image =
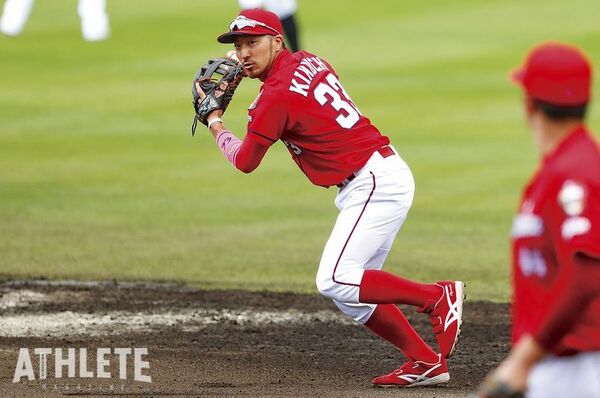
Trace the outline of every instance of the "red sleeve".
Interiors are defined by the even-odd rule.
[[[572,269],[561,270],[561,274],[553,290],[553,299],[548,305],[552,310],[548,315],[542,326],[533,337],[546,351],[551,351],[570,330],[591,303],[600,296],[600,260],[578,254],[572,263]]]
[[[264,157],[267,151],[272,144],[272,142],[265,146],[264,140],[259,136],[249,132],[244,139],[238,151],[235,161],[235,167],[239,170],[245,173],[250,173],[256,169]]]
[[[270,87],[266,87],[260,93],[249,109],[249,113],[248,132],[258,136],[263,145],[270,145],[279,140],[284,131],[288,116],[285,98]]]

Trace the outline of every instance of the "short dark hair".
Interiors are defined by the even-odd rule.
[[[585,117],[587,109],[588,103],[584,103],[579,105],[571,106],[562,106],[553,104],[534,98],[533,101],[533,105],[534,109],[538,109],[542,111],[549,119],[560,121],[570,119],[576,119],[582,121]]]

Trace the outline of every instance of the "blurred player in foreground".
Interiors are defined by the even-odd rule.
[[[238,0],[239,6],[243,9],[248,9],[263,8],[276,14],[281,21],[284,33],[292,52],[296,52],[300,49],[298,35],[298,27],[295,16],[297,9],[297,4],[296,0]]]
[[[270,147],[280,140],[286,145],[294,161],[311,182],[318,186],[339,188],[335,202],[340,212],[323,253],[316,279],[317,288],[321,294],[333,300],[340,310],[398,348],[407,357],[407,363],[390,373],[372,380],[375,386],[421,386],[442,383],[449,380],[446,359],[453,353],[460,332],[464,284],[459,281],[446,281],[428,284],[414,282],[381,270],[397,233],[407,216],[413,200],[414,183],[411,171],[387,138],[358,109],[342,86],[333,67],[322,58],[304,51],[292,53],[285,48],[280,20],[275,14],[264,10],[243,10],[229,25],[229,31],[217,37],[220,43],[234,43],[236,55],[247,77],[259,79],[263,83],[257,98],[249,108],[247,133],[242,142],[226,128],[221,118],[224,108],[205,108],[223,97],[223,90],[203,92],[201,86],[208,76],[195,78],[194,100],[197,118],[207,125],[224,155],[238,169],[248,174],[256,169]],[[438,341],[439,351],[435,351],[423,341],[398,307],[399,303],[415,306],[429,315]]]
[[[577,48],[559,43],[545,43],[533,49],[529,54],[524,65],[512,74],[512,79],[523,88],[525,95],[524,103],[529,127],[542,162],[525,191],[512,229],[513,257],[512,349],[508,356],[488,378],[482,387],[479,397],[516,397],[524,395],[529,398],[600,398],[600,151],[597,143],[584,123],[586,109],[590,100],[591,68],[589,61]]]
[[[78,11],[81,21],[81,29],[83,38],[88,41],[98,41],[105,40],[110,34],[108,13],[106,11],[106,0],[79,0],[78,5]],[[30,15],[34,0],[6,0],[0,22],[0,31],[6,35],[11,36],[16,36],[21,33]]]

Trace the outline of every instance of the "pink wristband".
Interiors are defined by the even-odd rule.
[[[221,151],[230,163],[235,167],[235,162],[239,148],[243,142],[239,139],[228,130],[225,130],[219,134],[216,140],[218,146]]]

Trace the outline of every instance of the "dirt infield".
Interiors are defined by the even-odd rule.
[[[364,328],[354,324],[337,311],[334,305],[319,296],[277,293],[233,291],[202,291],[175,285],[93,283],[0,281],[0,397],[85,396],[104,395],[127,396],[237,396],[328,397],[337,396],[360,397],[469,397],[485,374],[508,352],[508,305],[483,302],[466,302],[463,333],[458,351],[449,361],[451,381],[442,386],[404,390],[371,388],[371,377],[390,371],[402,362],[402,357],[393,347],[373,336]],[[76,348],[75,378],[67,378],[68,365],[63,365],[63,378],[55,378],[55,350],[47,358],[47,379],[40,380],[40,357],[34,353],[34,348],[62,348],[64,359],[68,348]],[[147,348],[148,354],[140,357],[150,365],[140,373],[151,377],[151,383],[135,380],[133,355],[126,356],[126,379],[120,379],[120,357],[114,352],[114,348]],[[13,382],[20,348],[28,348],[35,380],[30,381],[24,376],[17,382]],[[97,378],[97,348],[110,347],[112,354],[106,357],[111,378]],[[405,312],[417,328],[433,343],[433,338],[425,316],[407,307]],[[81,378],[80,367],[81,348],[86,348],[88,369],[95,377]]]

